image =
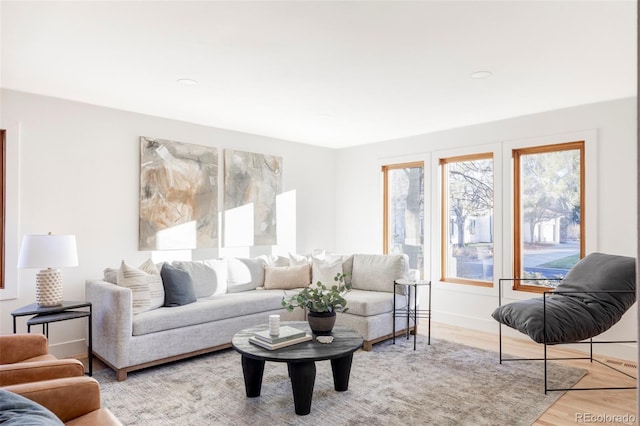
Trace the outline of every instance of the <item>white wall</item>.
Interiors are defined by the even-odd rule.
[[[0,295],[0,333],[12,332],[11,310],[35,302],[35,270],[19,270],[15,268],[20,238],[27,233],[69,233],[76,234],[80,266],[64,270],[64,299],[69,300],[85,300],[84,283],[87,278],[101,277],[104,267],[117,267],[122,259],[137,265],[150,256],[150,252],[138,252],[139,137],[143,136],[283,156],[283,191],[296,191],[297,209],[295,247],[281,247],[277,249],[309,252],[318,247],[333,249],[335,240],[335,151],[318,147],[121,111],[2,89],[0,101],[1,106],[0,127],[7,129],[9,149],[8,162],[7,287]],[[50,338],[53,352],[61,356],[74,355],[84,352],[86,329],[85,320],[73,320],[50,325]],[[253,255],[274,249],[270,247],[255,247],[245,253]],[[18,331],[26,331],[24,316],[18,323]],[[194,258],[203,258],[203,253],[192,253]],[[279,227],[292,225],[279,222]]]
[[[425,251],[426,275],[433,283],[433,319],[437,321],[497,333],[497,323],[489,316],[497,304],[497,278],[511,277],[511,212],[507,210],[511,203],[510,181],[496,182],[496,268],[494,289],[439,282],[439,207],[437,161],[440,156],[493,151],[495,155],[495,168],[502,171],[500,176],[507,176],[511,167],[510,147],[540,142],[570,142],[575,135],[589,138],[586,151],[587,197],[587,252],[595,251],[636,257],[637,228],[636,223],[636,98],[629,98],[527,116],[340,150],[337,157],[337,214],[336,245],[340,252],[382,253],[382,204],[381,165],[411,161],[424,161],[427,180],[425,184]],[[611,338],[635,339],[638,331],[635,306],[609,334]],[[637,352],[629,345],[617,345],[612,355],[634,360]],[[527,294],[512,297],[531,297]]]

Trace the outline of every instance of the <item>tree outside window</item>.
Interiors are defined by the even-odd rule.
[[[383,250],[385,254],[406,254],[409,258],[409,268],[419,271],[419,277],[423,279],[424,259],[424,253],[423,248],[424,240],[424,166],[422,162],[389,165],[383,166],[382,170],[384,179],[384,245]]]
[[[493,260],[494,230],[493,226],[494,188],[493,153],[480,154],[440,159],[440,165],[442,173],[442,281],[487,286],[493,286]]]
[[[569,143],[513,150],[515,183],[514,204],[515,219],[514,240],[514,277],[528,280],[515,282],[514,288],[535,291],[541,291],[545,288],[554,286],[556,282],[545,280],[563,278],[569,270],[584,254],[584,142],[573,142]]]

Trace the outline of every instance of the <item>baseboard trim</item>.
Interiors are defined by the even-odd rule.
[[[49,344],[49,352],[58,358],[65,358],[76,357],[77,354],[83,353],[85,357],[87,357],[88,351],[88,345],[86,339],[79,339],[55,344]]]

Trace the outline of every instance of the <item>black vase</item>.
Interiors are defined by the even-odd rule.
[[[316,312],[308,311],[307,316],[307,320],[309,324],[311,331],[316,335],[330,335],[336,321],[336,311],[328,312]]]

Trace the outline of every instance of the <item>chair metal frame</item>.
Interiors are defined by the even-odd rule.
[[[636,377],[603,362],[593,357],[593,344],[600,344],[625,343],[637,343],[637,340],[625,340],[595,341],[591,338],[578,342],[547,343],[546,318],[546,300],[548,295],[592,294],[605,293],[603,294],[622,293],[630,293],[635,294],[635,291],[629,290],[593,291],[555,291],[551,290],[542,292],[543,302],[543,358],[507,358],[503,357],[502,343],[502,328],[503,324],[499,321],[499,353],[500,365],[505,361],[544,361],[544,393],[552,391],[600,390],[622,390],[637,389],[637,386],[621,387],[602,387],[560,388],[550,388],[548,385],[548,361],[587,360],[600,364],[632,379],[637,380]],[[565,357],[558,357],[550,358],[548,355],[548,345],[556,346],[565,344],[589,344],[589,356]],[[563,280],[559,278],[552,279],[548,278],[541,279],[531,278],[503,278],[499,280],[499,291],[498,300],[499,306],[502,306],[503,282],[526,281],[555,281],[559,282]]]

